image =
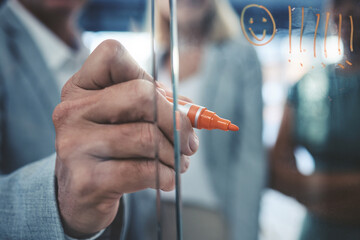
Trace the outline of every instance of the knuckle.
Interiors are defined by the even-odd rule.
[[[82,114],[79,110],[85,105],[80,101],[64,101],[59,104],[54,110],[52,117],[56,133],[55,146],[56,151],[58,156],[62,159],[67,159],[72,153],[74,154],[77,152],[73,150],[79,145],[82,140],[82,136],[78,134],[80,131],[78,127],[81,122],[80,117],[81,119]]]
[[[63,101],[68,98],[69,95],[75,90],[76,90],[76,83],[80,82],[80,71],[78,71],[67,81],[61,91],[61,100]]]
[[[137,75],[139,79],[145,79],[146,73],[141,67],[138,67],[138,71]]]
[[[136,96],[137,100],[141,105],[145,107],[149,107],[150,104],[153,104],[154,100],[154,87],[152,83],[146,80],[137,80],[134,85],[134,95]]]
[[[120,56],[124,54],[125,50],[124,46],[119,42],[115,40],[113,40],[109,39],[111,40],[106,40],[102,42],[99,46],[99,48],[104,55],[105,56],[110,60],[108,61],[113,61],[116,57],[120,55]]]
[[[154,110],[153,112],[155,105],[154,97],[155,99],[154,91],[154,87],[152,83],[146,80],[136,80],[133,85],[133,89],[130,90],[134,91],[132,95],[133,97],[132,101],[136,107],[137,111],[136,110],[137,118],[138,119],[140,119],[148,121],[153,121],[154,119]]]
[[[157,134],[154,125],[149,123],[143,123],[145,124],[141,124],[140,131],[140,136],[139,143],[141,147],[141,149],[145,149],[151,157],[155,157],[153,156],[152,156],[154,152],[154,146],[156,135]]]
[[[71,141],[71,138],[66,137],[66,135],[64,134],[60,134],[62,135],[56,137],[55,144],[56,151],[57,155],[60,159],[64,160],[68,159],[73,145]]]
[[[168,174],[164,180],[164,181],[163,185],[161,189],[165,191],[172,191],[175,187],[175,172],[172,170],[170,170]]]
[[[93,93],[92,97],[85,97],[72,100],[67,100],[62,102],[56,106],[53,112],[52,117],[53,122],[56,130],[57,130],[62,126],[68,122],[70,122],[73,127],[77,121],[82,117],[97,100],[98,98]]]
[[[188,169],[190,165],[189,157],[185,155],[182,155],[181,158],[181,160],[183,164],[183,169],[182,173],[185,173]]]
[[[69,101],[64,101],[57,105],[53,112],[52,119],[55,126],[55,128],[57,128],[65,122],[65,120],[69,118],[71,114],[73,106],[73,104]]]

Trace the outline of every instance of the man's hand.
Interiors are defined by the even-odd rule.
[[[74,237],[94,233],[108,226],[113,220],[118,210],[120,198],[123,194],[156,187],[156,176],[155,145],[158,144],[160,164],[159,169],[160,188],[166,191],[173,190],[175,181],[174,168],[173,129],[172,106],[164,97],[162,91],[158,91],[154,97],[154,87],[151,77],[142,70],[133,60],[121,44],[115,41],[109,40],[102,43],[89,57],[81,69],[67,82],[62,91],[62,101],[56,108],[53,114],[53,120],[56,131],[56,147],[57,157],[55,170],[58,186],[58,202],[66,233]],[[183,173],[189,166],[188,156],[194,154],[198,147],[198,140],[187,117],[181,114],[181,169]],[[154,117],[154,104],[155,96],[157,100],[158,127],[153,123]]]

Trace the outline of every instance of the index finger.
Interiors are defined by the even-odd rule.
[[[135,79],[144,79],[153,81],[152,77],[141,68],[131,56],[122,44],[114,40],[105,40],[95,49],[85,62],[81,70],[68,82],[76,87],[86,90],[99,90],[115,84]]]

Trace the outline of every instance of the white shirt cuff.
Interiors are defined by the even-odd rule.
[[[106,229],[104,229],[98,232],[98,233],[91,237],[90,238],[82,239],[80,240],[94,240],[102,235]],[[65,234],[65,240],[79,240],[81,239],[73,238]]]

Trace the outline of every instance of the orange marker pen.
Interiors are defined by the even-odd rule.
[[[218,129],[226,131],[230,130],[233,131],[238,131],[239,127],[231,123],[231,121],[221,118],[214,112],[207,110],[207,108],[191,103],[182,100],[178,100],[179,110],[183,113],[187,115],[190,120],[193,127],[200,129],[208,129],[206,130]],[[166,97],[168,101],[173,102],[173,98],[169,97]]]

